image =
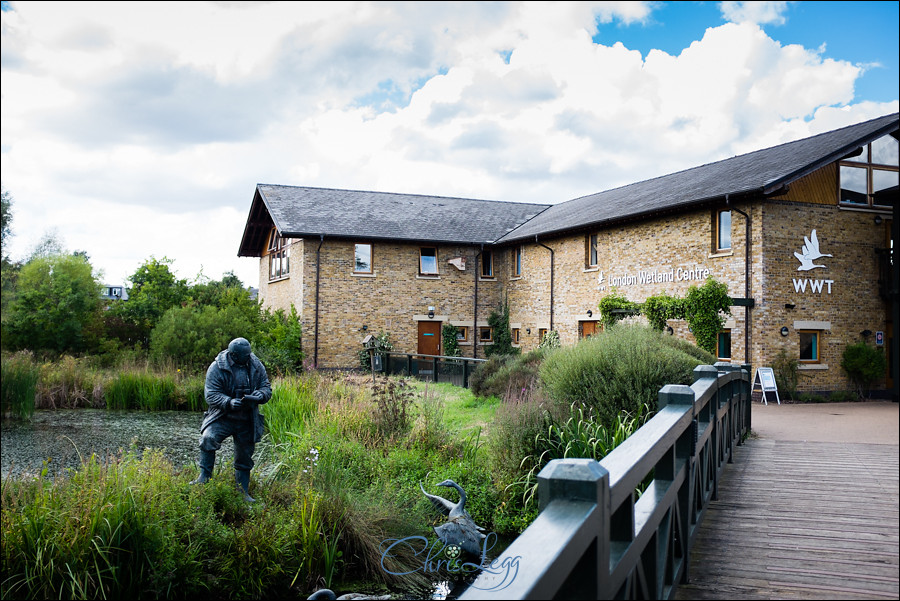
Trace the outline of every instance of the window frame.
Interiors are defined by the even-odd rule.
[[[512,267],[513,271],[512,277],[518,278],[522,276],[524,261],[524,246],[519,246],[514,249],[513,263]]]
[[[511,328],[511,332],[512,344],[515,346],[519,346],[521,341],[521,328]]]
[[[837,185],[838,202],[839,206],[847,208],[856,208],[880,210],[891,210],[891,204],[884,205],[875,203],[875,173],[879,172],[900,174],[900,165],[891,165],[883,163],[873,162],[872,144],[889,137],[895,140],[889,133],[860,147],[863,151],[856,157],[846,157],[838,162]],[[842,172],[845,169],[858,169],[864,172],[866,185],[865,202],[843,201]]]
[[[426,277],[434,277],[439,276],[438,251],[437,247],[432,247],[420,247],[419,266],[419,275]],[[434,272],[427,272],[423,270],[424,266],[423,259],[427,256],[422,253],[426,250],[433,250],[434,252],[433,256],[434,260]]]
[[[267,246],[269,261],[269,282],[273,282],[285,279],[290,276],[290,243],[287,238],[281,237],[278,233],[276,228],[272,228]]]
[[[489,250],[483,250],[481,254],[480,279],[494,279],[493,251]]]
[[[585,237],[585,269],[593,269],[598,267],[599,261],[599,251],[598,246],[599,238],[599,234],[587,234]]]
[[[716,345],[716,355],[717,359],[732,361],[732,338],[730,329],[724,329],[719,332],[717,336]],[[728,339],[728,356],[723,356],[721,349],[722,335],[727,335]]]
[[[798,330],[800,346],[799,345],[798,360],[800,364],[809,365],[821,364],[821,330],[813,330],[805,329],[803,330]],[[813,336],[813,341],[814,359],[802,359],[803,349],[803,335],[809,335]]]
[[[458,344],[465,344],[469,343],[469,326],[455,326],[457,329],[456,339]]]
[[[494,340],[493,339],[493,327],[489,326],[478,326],[478,344],[492,344]],[[484,332],[488,332],[488,338],[485,339],[483,336]]]
[[[718,209],[714,211],[712,219],[712,251],[714,254],[731,252],[733,250],[732,229],[732,211],[729,209]],[[728,246],[723,246],[722,234],[724,230],[722,223],[722,216],[727,213],[728,215]]]
[[[374,245],[371,243],[354,243],[354,258],[353,273],[361,275],[374,275]],[[369,267],[368,271],[358,269],[359,262],[357,261],[358,252],[357,248],[363,246],[369,246]]]

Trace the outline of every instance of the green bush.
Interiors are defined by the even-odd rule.
[[[659,388],[667,384],[691,384],[693,369],[703,362],[674,347],[664,335],[645,326],[620,324],[609,327],[602,333],[584,340],[572,347],[561,348],[547,356],[540,369],[541,380],[548,394],[553,398],[568,405],[580,403],[592,408],[599,423],[606,427],[613,427],[622,411],[637,416],[646,404],[652,412],[656,411]]]
[[[869,396],[872,385],[884,377],[886,366],[886,360],[883,352],[862,342],[845,347],[840,365],[855,387],[860,399]]]

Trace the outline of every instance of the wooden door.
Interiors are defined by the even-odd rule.
[[[441,343],[441,322],[433,321],[418,321],[418,346],[417,353],[426,355],[440,355]]]
[[[581,324],[581,337],[584,338],[595,335],[597,332],[597,321],[582,321]]]

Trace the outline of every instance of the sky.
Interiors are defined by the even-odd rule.
[[[122,284],[147,258],[168,259],[177,275],[192,282],[233,272],[248,286],[258,286],[258,259],[236,257],[256,183],[363,190],[552,204],[809,136],[898,111],[899,2],[404,2],[2,2],[1,185],[13,198],[13,237],[4,251],[16,260],[26,259],[46,236],[56,236],[68,251],[85,251],[105,283]]]

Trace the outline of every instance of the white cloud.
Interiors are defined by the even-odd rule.
[[[783,25],[786,21],[785,13],[792,2],[784,1],[722,1],[719,6],[724,17],[729,21],[736,23],[749,23],[761,25],[769,24],[778,25]]]
[[[853,88],[862,68],[822,57],[822,51],[779,44],[756,24],[775,21],[785,8],[769,6],[767,16],[746,16],[761,3],[721,7],[732,22],[707,29],[705,35],[676,56],[653,50],[646,57],[617,43],[609,47],[592,43],[597,22],[616,21],[636,27],[651,16],[654,2],[545,3],[228,3],[24,3],[3,14],[2,181],[15,200],[13,254],[21,254],[48,228],[57,227],[71,249],[84,249],[111,279],[122,280],[149,256],[170,256],[182,277],[195,277],[201,264],[211,278],[234,268],[246,283],[257,284],[256,263],[235,257],[256,182],[543,202],[557,202],[897,111],[897,102],[877,106],[854,99]]]

